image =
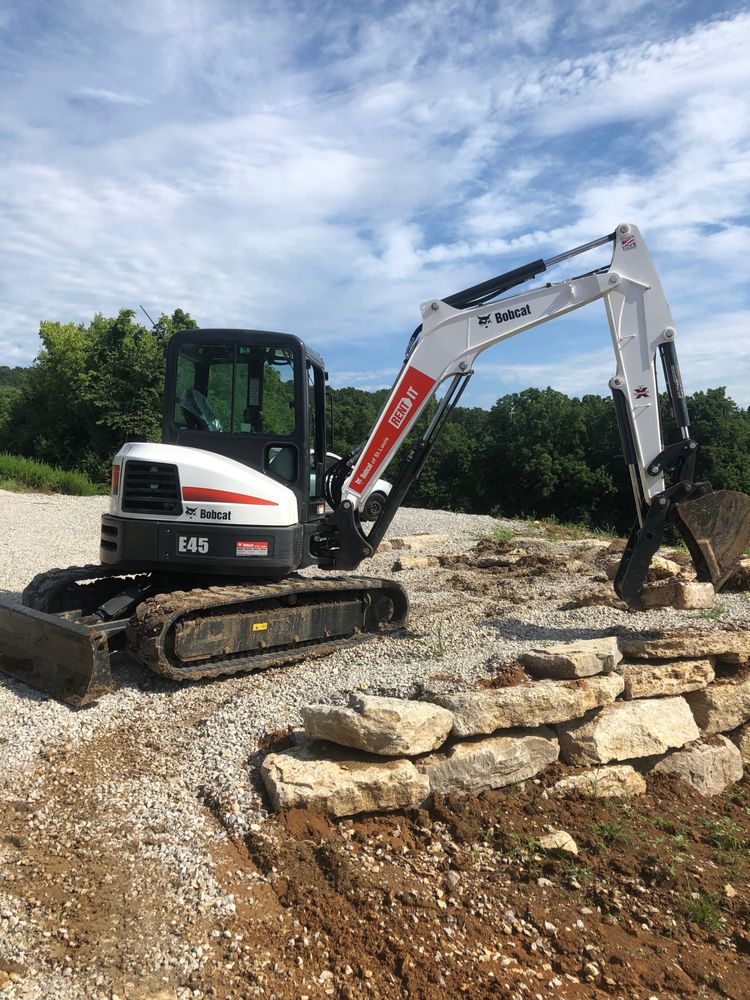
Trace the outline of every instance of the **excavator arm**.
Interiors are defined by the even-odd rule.
[[[422,323],[410,341],[404,364],[367,441],[334,475],[341,477],[340,501],[318,540],[320,566],[352,569],[373,554],[407,492],[425,462],[443,424],[464,390],[479,355],[495,344],[595,302],[604,304],[615,355],[616,370],[610,381],[624,456],[633,488],[637,519],[614,584],[619,595],[631,605],[637,602],[652,557],[660,545],[666,521],[673,518],[686,538],[700,576],[719,586],[727,579],[750,538],[750,497],[729,491],[713,492],[707,483],[694,483],[696,444],[690,437],[689,420],[675,348],[675,327],[646,243],[636,226],[622,224],[611,234],[547,260],[539,260],[446,298],[428,301],[421,306]],[[442,383],[449,382],[427,430],[414,447],[381,513],[367,536],[362,532],[357,512]],[[609,243],[613,246],[611,264],[588,273],[499,299],[499,295],[547,270],[552,266]],[[669,397],[681,440],[665,448],[659,415],[656,357],[661,359]]]

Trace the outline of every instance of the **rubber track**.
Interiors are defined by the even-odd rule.
[[[304,659],[326,655],[334,651],[398,629],[404,624],[408,610],[408,598],[402,587],[395,582],[378,578],[350,577],[305,578],[294,574],[283,581],[239,584],[235,582],[186,590],[167,589],[143,602],[132,617],[127,629],[128,651],[134,659],[155,672],[180,681],[201,679],[287,664]],[[295,594],[348,592],[384,588],[399,592],[403,599],[403,612],[393,626],[376,632],[364,632],[323,642],[315,641],[248,656],[239,653],[201,665],[178,668],[170,662],[165,652],[166,632],[176,620],[206,612],[214,613],[223,606],[230,615],[235,607],[253,601],[273,601]],[[99,594],[97,583],[110,583],[122,576],[124,586],[134,578],[113,566],[92,564],[84,566],[50,570],[35,576],[22,593],[22,606],[51,614],[62,614],[81,605],[81,598],[88,596],[84,613],[93,611],[109,594]],[[184,586],[185,576],[174,582]]]
[[[79,584],[95,584],[102,580],[107,580],[118,575],[117,568],[103,564],[89,564],[85,566],[55,569],[41,573],[34,577],[23,591],[21,601],[23,606],[50,613],[58,613],[59,609],[58,605],[62,597],[68,589]]]
[[[402,627],[408,610],[408,599],[402,587],[393,581],[360,577],[308,578],[291,576],[282,582],[211,587],[156,595],[141,603],[129,624],[127,632],[128,650],[135,659],[155,672],[180,680],[194,680],[286,664],[313,656],[320,656]],[[173,625],[181,619],[224,608],[227,614],[242,613],[239,607],[253,601],[264,602],[282,599],[292,594],[336,593],[373,590],[381,591],[385,589],[398,591],[403,597],[403,610],[392,627],[375,633],[365,632],[324,642],[312,641],[309,645],[295,644],[282,649],[248,655],[240,653],[193,666],[177,666],[170,661],[168,650],[168,635]]]

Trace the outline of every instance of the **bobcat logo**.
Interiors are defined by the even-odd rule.
[[[185,513],[190,517],[194,517],[197,513],[197,507],[186,507],[185,509]]]
[[[489,326],[491,319],[491,313],[486,315],[477,317],[479,325],[483,327]]]

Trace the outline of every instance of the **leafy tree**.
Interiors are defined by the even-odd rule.
[[[22,389],[11,402],[4,423],[0,422],[0,448],[69,469],[78,469],[97,480],[106,479],[111,459],[125,440],[158,440],[160,431],[164,375],[164,345],[177,328],[197,326],[182,310],[160,318],[154,331],[135,323],[133,310],[122,310],[112,319],[97,314],[89,325],[45,321],[39,326],[42,349],[24,378]]]

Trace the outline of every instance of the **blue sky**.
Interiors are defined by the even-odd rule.
[[[38,351],[37,328],[42,319],[85,320],[142,303],[151,314],[183,307],[203,325],[294,331],[326,357],[333,385],[390,386],[423,302],[602,235],[624,220],[639,225],[650,245],[674,316],[687,391],[723,384],[742,405],[750,405],[750,225],[750,4],[626,0],[471,2],[239,2],[60,0],[0,0],[0,364],[28,364]],[[614,366],[603,309],[595,307],[492,349],[480,359],[465,402],[487,406],[504,393],[547,384],[572,394],[605,392]]]

